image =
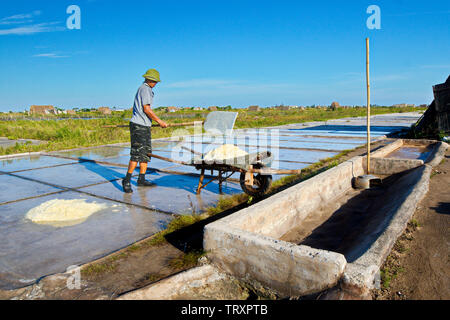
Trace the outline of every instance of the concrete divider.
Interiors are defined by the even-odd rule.
[[[217,269],[210,265],[206,265],[197,267],[162,280],[138,290],[132,291],[121,296],[116,300],[176,300],[185,297],[192,296],[194,291],[198,288],[205,288],[212,285],[221,280],[227,279],[227,275],[220,273]]]
[[[384,260],[409,220],[417,204],[426,193],[430,169],[422,160],[400,159],[387,159],[383,157],[403,146],[403,140],[397,140],[375,152],[372,167],[374,174],[390,175],[409,170],[398,182],[398,186],[392,187],[392,194],[377,225],[366,230],[367,243],[362,243],[354,248],[357,259],[349,264],[342,254],[290,243],[278,240],[285,234],[303,222],[308,215],[313,214],[321,205],[332,202],[352,189],[352,178],[364,174],[365,157],[355,157],[304,182],[300,183],[256,204],[206,226],[204,236],[204,247],[211,262],[221,270],[245,281],[256,281],[264,286],[274,289],[282,295],[299,296],[316,293],[336,285],[340,278],[342,286],[352,294],[365,294]]]
[[[377,175],[377,174],[382,175],[389,175],[396,174],[402,172],[422,166],[424,164],[423,160],[413,159],[399,159],[377,158],[371,158],[370,165],[371,169],[370,173]],[[364,172],[366,170],[367,164],[365,160],[363,163]],[[364,156],[364,160],[367,158]]]
[[[242,210],[238,214],[234,214],[220,220],[223,223],[235,228],[248,231],[275,238],[279,238],[291,229],[293,225],[298,225],[307,216],[322,204],[333,200],[352,188],[351,179],[362,174],[362,157],[356,157],[305,181],[272,196],[252,206]]]
[[[314,213],[322,204],[333,201],[352,189],[352,178],[362,174],[362,157],[355,157],[306,181],[302,182],[254,205],[206,226],[204,234],[204,247],[212,263],[222,270],[244,281],[256,281],[263,286],[273,289],[285,296],[303,296],[324,290],[335,286],[343,274],[346,264],[346,259],[342,254],[290,243],[278,240],[286,233],[299,224],[309,215]]]
[[[399,148],[403,146],[403,140],[401,139],[397,139],[391,143],[373,152],[371,152],[371,158],[383,158],[388,154]]]
[[[275,290],[285,296],[301,296],[324,290],[337,284],[343,273],[346,263],[345,257],[341,254],[328,251],[315,249],[307,246],[300,246],[231,227],[221,222],[215,222],[205,227],[204,241],[208,256],[215,265],[224,271],[246,281],[256,281],[263,285]]]
[[[449,145],[447,143],[443,142],[438,142],[435,146],[433,150],[428,157],[425,162],[429,165],[433,167],[439,165],[445,155],[447,149]]]
[[[416,206],[428,192],[429,182],[432,166],[425,165],[415,169],[408,174],[402,177],[391,189],[392,197],[385,207],[384,218],[377,227],[372,229],[364,235],[365,243],[361,243],[360,247],[364,249],[364,253],[351,263],[347,264],[341,284],[342,289],[353,295],[364,297],[370,296],[370,290],[377,286],[376,280],[379,275],[380,268],[389,254],[397,239],[404,231],[408,223],[415,211]],[[369,246],[368,249],[364,247]]]

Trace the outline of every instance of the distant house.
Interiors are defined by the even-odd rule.
[[[30,108],[30,114],[38,114],[42,115],[49,114],[55,114],[57,113],[55,108],[53,107],[55,106],[42,106],[32,105]]]
[[[334,108],[339,108],[340,106],[341,105],[337,102],[332,102],[331,107]]]
[[[292,106],[275,106],[274,108],[278,110],[283,111],[291,110],[292,108]]]
[[[98,111],[103,114],[106,115],[110,115],[112,114],[112,110],[108,107],[101,107],[97,109],[99,110]]]
[[[402,107],[406,108],[407,107],[415,107],[415,105],[413,104],[408,104],[404,103],[402,104],[398,104],[391,106],[394,107],[400,108]]]
[[[207,109],[210,111],[217,111],[218,109],[218,107],[216,106],[211,106]]]
[[[256,105],[252,106],[250,106],[248,107],[248,111],[260,111],[260,107]]]
[[[166,112],[171,113],[179,111],[179,108],[172,106],[171,107],[167,107]]]
[[[72,110],[68,110],[67,109],[66,114],[73,115],[77,114],[76,113],[76,111]]]
[[[339,103],[337,102],[332,102],[331,106],[330,107],[331,110],[335,110],[340,108],[341,107]]]
[[[192,109],[192,110],[196,111],[200,111],[203,109],[200,107],[195,107],[193,108]]]

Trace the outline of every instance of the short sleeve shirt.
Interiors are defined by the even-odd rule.
[[[138,90],[134,102],[133,111],[133,115],[130,121],[139,125],[151,127],[152,123],[151,120],[144,111],[144,106],[147,105],[153,106],[153,100],[154,94],[151,87],[144,83],[143,83]]]

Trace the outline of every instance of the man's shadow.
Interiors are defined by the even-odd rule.
[[[103,178],[107,181],[111,183],[114,187],[123,192],[123,188],[121,183],[121,179],[125,177],[124,173],[118,172],[112,169],[108,166],[101,165],[92,161],[87,160],[79,157],[79,163],[91,172],[95,173]]]

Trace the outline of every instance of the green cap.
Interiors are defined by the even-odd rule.
[[[146,79],[151,80],[157,82],[161,82],[160,77],[160,75],[158,71],[154,69],[150,69],[142,76]]]

